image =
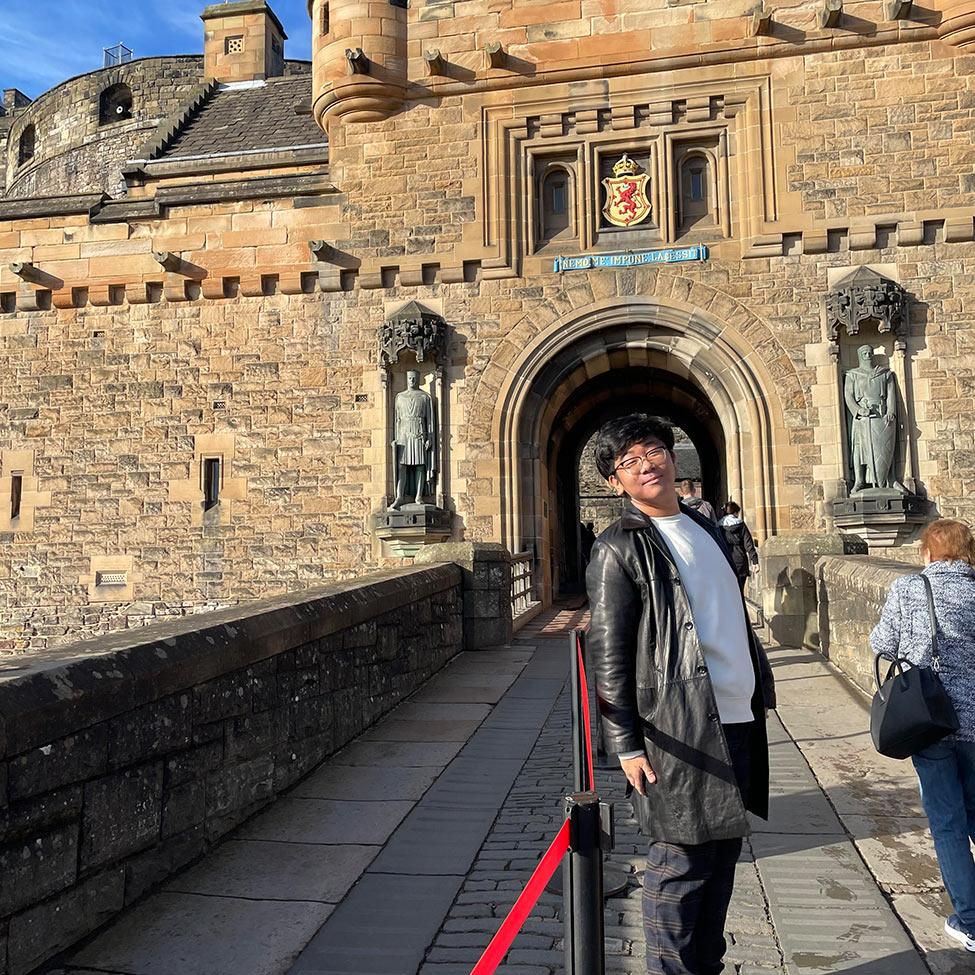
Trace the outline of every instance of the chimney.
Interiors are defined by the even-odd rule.
[[[201,15],[205,28],[204,54],[206,78],[226,83],[259,80],[283,75],[284,66],[284,43],[287,37],[279,20],[264,0],[234,0],[207,6]]]
[[[25,108],[31,104],[31,99],[16,88],[3,89],[2,102],[2,110],[0,114],[11,114],[20,109]]]

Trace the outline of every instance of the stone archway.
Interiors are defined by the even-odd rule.
[[[497,536],[512,551],[531,550],[535,555],[539,596],[547,603],[552,597],[552,548],[550,527],[553,473],[541,445],[547,445],[560,412],[574,392],[605,373],[626,368],[644,369],[672,379],[673,386],[695,391],[713,410],[719,430],[728,495],[742,500],[758,539],[791,528],[789,507],[795,500],[795,490],[776,472],[796,463],[797,451],[786,430],[785,407],[802,409],[806,404],[794,367],[767,325],[730,297],[696,282],[651,270],[616,272],[617,295],[595,299],[589,281],[566,290],[561,308],[544,301],[512,330],[481,375],[470,415],[471,445],[493,455],[500,505]]]

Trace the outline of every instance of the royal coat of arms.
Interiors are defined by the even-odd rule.
[[[639,172],[639,166],[625,154],[613,165],[613,177],[603,179],[602,184],[606,192],[606,200],[602,211],[606,219],[615,226],[624,227],[632,227],[644,221],[651,214],[651,205],[648,195],[649,174]]]

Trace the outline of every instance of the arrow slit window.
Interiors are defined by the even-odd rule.
[[[204,503],[203,504],[204,511],[208,511],[214,508],[219,502],[221,479],[221,459],[216,457],[207,457],[203,459],[202,470]]]
[[[11,476],[10,511],[10,520],[18,518],[21,513],[23,486],[23,474],[20,472],[13,472]]]

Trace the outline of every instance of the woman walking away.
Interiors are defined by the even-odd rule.
[[[923,750],[912,758],[919,780],[922,803],[928,817],[942,877],[955,912],[945,921],[945,932],[971,952],[975,952],[975,863],[970,842],[975,840],[975,567],[975,539],[967,525],[955,520],[939,519],[930,524],[922,535],[921,550],[926,566],[922,572],[931,584],[935,609],[940,676],[961,724],[958,732]],[[929,613],[925,585],[917,575],[908,575],[895,580],[879,621],[870,638],[874,653],[905,658],[913,665],[931,666]]]
[[[742,593],[748,578],[752,571],[757,572],[759,567],[758,557],[752,536],[740,515],[740,506],[731,500],[724,505],[724,514],[719,523],[732,556],[732,560]]]

